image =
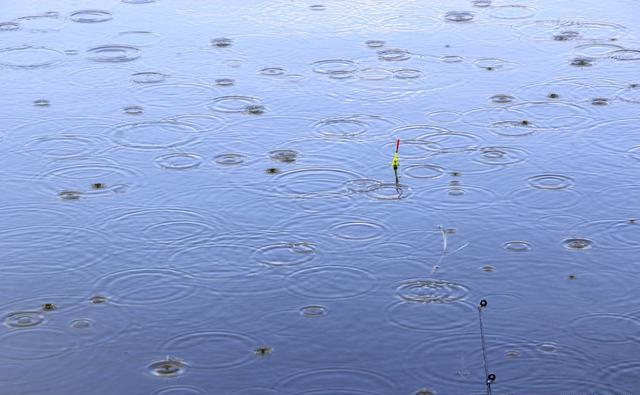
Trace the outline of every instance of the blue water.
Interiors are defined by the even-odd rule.
[[[0,2],[0,184],[0,313],[0,394],[146,394],[313,395],[640,394],[640,307],[638,303],[640,232],[640,133],[640,37],[637,1],[366,1],[307,1],[87,0]],[[397,173],[391,166],[397,139],[401,139]],[[496,374],[496,381],[487,387],[486,373]]]

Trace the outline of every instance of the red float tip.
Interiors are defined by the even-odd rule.
[[[400,139],[397,139],[396,148],[396,152],[397,154],[399,150],[400,140]]]

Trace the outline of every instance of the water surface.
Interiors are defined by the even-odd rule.
[[[0,26],[0,183],[0,259],[1,275],[0,394],[218,394],[241,395],[484,394],[487,371],[496,375],[493,394],[635,394],[640,386],[640,309],[637,305],[640,171],[640,102],[638,4],[634,0],[565,2],[549,1],[273,1],[207,2],[191,0],[38,1],[3,2]],[[398,137],[401,142],[397,175],[390,166]],[[484,353],[479,318],[484,325]],[[488,301],[479,316],[478,303]]]

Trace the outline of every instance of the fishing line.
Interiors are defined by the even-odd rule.
[[[478,311],[480,330],[481,343],[486,381],[487,395],[492,395],[491,385],[495,382],[496,378],[495,374],[489,373],[489,368],[486,349],[485,334],[483,320],[482,311],[487,305],[487,300],[482,299],[477,307]]]

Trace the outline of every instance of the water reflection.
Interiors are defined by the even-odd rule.
[[[482,0],[458,2],[258,1],[251,4],[122,0],[107,5],[89,1],[9,4],[0,23],[0,115],[0,178],[6,203],[0,206],[0,287],[3,291],[0,382],[8,393],[124,393],[173,394],[481,394],[486,388],[485,358],[498,378],[491,386],[496,393],[635,393],[640,327],[634,287],[640,272],[635,254],[640,238],[637,216],[639,140],[635,113],[640,102],[639,57],[633,3],[557,4],[542,0],[508,4]],[[475,303],[482,298],[490,302],[481,314],[487,347],[484,354]],[[390,166],[397,138],[402,140],[398,166]]]

